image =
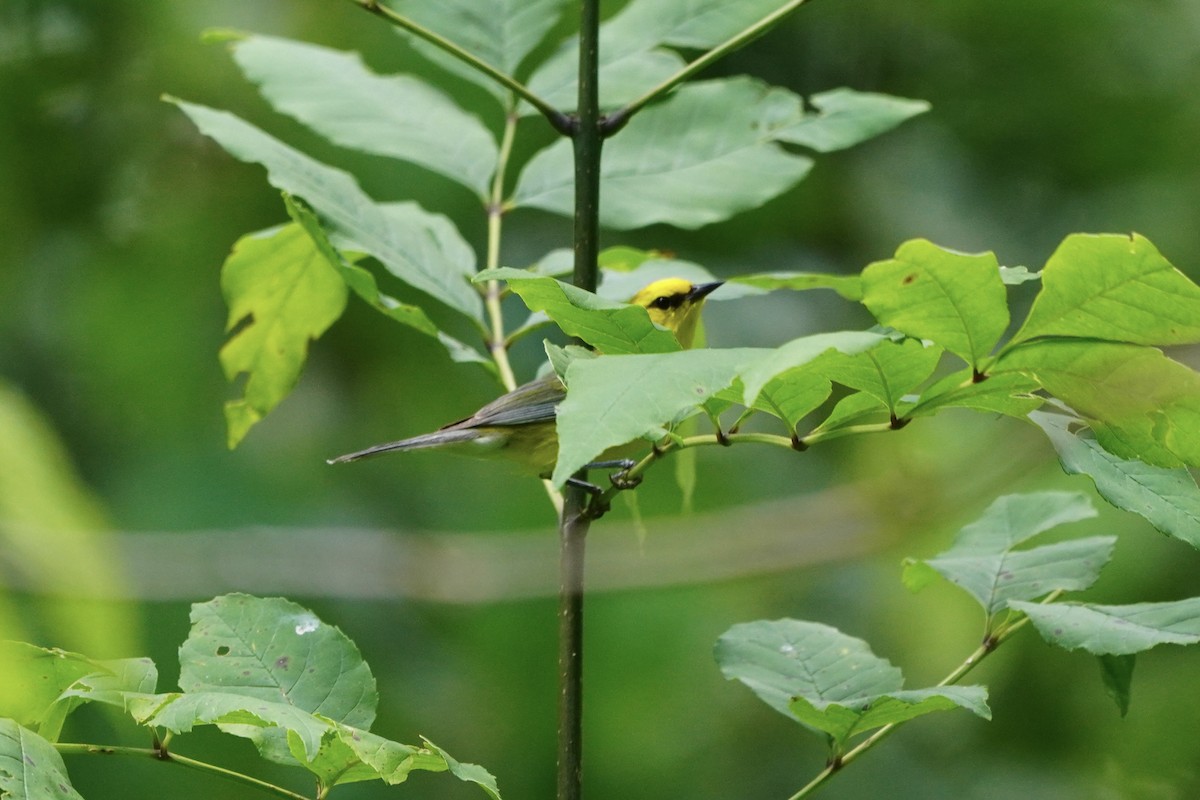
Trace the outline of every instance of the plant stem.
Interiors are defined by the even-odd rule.
[[[487,207],[487,240],[486,269],[497,269],[500,265],[500,248],[502,235],[503,203],[503,193],[506,169],[511,153],[518,119],[514,101],[507,110],[504,129]],[[516,388],[516,382],[508,356],[508,349],[500,301],[501,291],[500,282],[492,280],[485,283],[485,303],[490,325],[490,334],[487,344],[490,353],[497,366],[501,381],[508,392]]]
[[[808,0],[790,0],[786,4],[705,53],[636,99],[609,115],[605,121],[605,133],[611,135],[625,125],[631,117],[645,106],[663,95],[723,57],[765,33],[804,4]]]
[[[522,83],[447,39],[387,7],[376,0],[350,0],[367,11],[378,16],[428,42],[494,80],[530,104],[547,118],[551,125],[560,132],[568,133],[571,123],[570,118],[533,92]]]
[[[560,518],[559,675],[560,690],[558,724],[557,800],[580,800],[582,793],[582,698],[584,566],[586,539],[590,523],[587,511],[588,500],[582,487],[568,485]],[[580,0],[580,36],[577,123],[572,132],[575,170],[574,257],[573,284],[588,291],[596,291],[599,226],[600,169],[602,141],[598,89],[599,0]],[[576,477],[586,481],[586,471],[580,471]]]
[[[167,763],[171,763],[212,774],[226,779],[258,788],[265,792],[291,800],[312,800],[306,796],[242,773],[159,749],[96,745],[80,743],[55,743],[54,747],[61,753],[72,754],[90,754],[144,757]]]

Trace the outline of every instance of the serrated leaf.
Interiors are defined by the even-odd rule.
[[[951,548],[925,561],[927,565],[972,595],[983,607],[989,618],[1013,601],[1035,599],[1056,590],[1081,590],[1091,585],[1111,556],[1116,537],[1092,537],[1072,540],[1021,550],[1015,548],[1036,535],[1056,526],[1093,517],[1097,514],[1084,494],[1063,492],[1042,492],[1001,497],[988,507],[980,518],[962,529]]]
[[[826,359],[821,366],[823,374],[830,379],[850,388],[859,390],[879,400],[894,416],[902,398],[930,377],[937,366],[942,353],[942,348],[910,339],[899,342],[885,339],[864,352]]]
[[[925,240],[918,239],[903,243],[892,260],[873,263],[862,270],[863,302],[881,324],[894,328],[914,338],[930,340],[962,358],[977,371],[981,359],[989,353],[1008,325],[1009,317],[1005,292],[995,255],[988,253],[969,255],[943,249]]]
[[[412,203],[380,205],[367,196],[348,173],[321,163],[283,143],[231,113],[172,99],[203,133],[212,138],[237,159],[264,165],[271,185],[304,199],[333,230],[338,246],[371,254],[397,277],[476,321],[482,318],[482,301],[467,280],[474,272],[474,254],[447,218],[427,213]]]
[[[1161,644],[1177,644],[1186,645],[1200,643],[1200,597],[1177,601],[1123,605],[1105,605],[1078,603],[1035,604],[1024,602],[1011,602],[1010,607],[1028,615],[1046,642],[1068,649],[1083,649],[1095,655],[1128,655],[1140,652]]]
[[[227,732],[253,739],[257,743],[278,741],[282,747],[281,751],[262,750],[263,757],[282,763],[304,763],[304,759],[294,759],[287,745],[288,732],[298,737],[308,758],[315,758],[320,751],[322,739],[331,729],[331,723],[284,700],[269,700],[238,691],[193,691],[131,698],[131,707],[135,717],[143,724],[163,727],[177,733],[185,733],[200,725],[216,724]]]
[[[1106,451],[1093,439],[1083,437],[1069,431],[1073,418],[1062,415],[1037,412],[1029,415],[1031,420],[1044,431],[1057,451],[1063,470],[1069,474],[1084,474],[1093,481],[1099,494],[1116,507],[1141,515],[1163,533],[1200,548],[1200,489],[1187,468],[1167,469],[1150,465],[1138,460],[1126,460]]]
[[[354,645],[339,629],[325,624],[304,608],[280,598],[263,599],[232,593],[192,607],[192,630],[180,650],[181,671],[180,685],[187,694],[202,692],[233,694],[292,706],[299,710],[359,728],[368,729],[374,717],[377,695],[373,676]],[[228,729],[230,733],[252,737],[266,758],[291,763],[286,741],[274,731]]]
[[[993,372],[1016,371],[1031,376],[1088,422],[1105,450],[1126,459],[1136,459],[1161,467],[1200,466],[1200,375],[1152,348],[1099,341],[1049,340],[1026,343],[1005,353],[993,368]]]
[[[1150,242],[1141,236],[1075,234],[1066,238],[1042,270],[1042,287],[1023,325],[1010,341],[1009,346],[1041,336],[1057,335],[1150,345],[1168,345],[1200,342],[1200,288],[1168,262]]]
[[[234,401],[237,410],[229,425],[229,446],[234,448],[248,429],[242,417],[244,408],[256,421],[270,412],[295,386],[306,358],[309,341],[318,338],[341,314],[346,305],[347,287],[328,259],[301,224],[285,226],[263,234],[251,234],[240,238],[222,267],[221,286],[229,310],[227,330],[236,330],[220,351],[220,360],[228,381],[245,372],[248,376],[241,401]],[[294,206],[288,208],[296,220]]]
[[[338,145],[411,162],[448,177],[485,198],[497,163],[498,149],[492,133],[473,115],[462,110],[448,96],[423,81],[410,76],[381,76],[368,69],[357,54],[269,36],[246,36],[231,45],[235,61],[249,80],[258,85],[263,97],[277,110],[293,117]]]
[[[912,418],[931,415],[944,408],[958,407],[1022,418],[1042,405],[1044,399],[1032,394],[1040,388],[1037,381],[1019,373],[1007,373],[988,375],[984,380],[977,380],[971,368],[947,376],[924,390],[913,407],[906,411],[905,416]]]
[[[930,105],[927,101],[905,99],[882,94],[861,92],[846,88],[839,88],[810,96],[810,103],[819,113],[805,115],[794,123],[781,129],[776,136],[779,140],[808,147],[823,153],[844,149],[855,145],[891,130],[906,120],[929,110]]]
[[[357,759],[374,772],[375,776],[391,786],[404,782],[412,771],[418,770],[439,772],[448,770],[448,766],[442,757],[425,748],[418,748],[389,740],[375,734],[339,724],[334,727],[342,743],[352,751]]]
[[[771,707],[811,729],[831,735],[835,741],[835,750],[840,750],[848,738],[873,728],[945,708],[966,707],[986,718],[990,716],[983,687],[953,687],[904,691],[900,670],[872,653],[867,643],[823,624],[784,619],[737,624],[720,637],[714,654],[725,678],[739,680]]]
[[[322,732],[316,752],[310,754],[307,750],[305,736],[293,730],[286,730],[287,743],[292,757],[318,778],[319,786],[330,787],[342,784],[377,779],[381,777],[375,769],[365,763],[342,737],[342,732],[336,724],[331,724]]]
[[[780,116],[794,114],[799,98],[785,90],[772,88],[750,78],[740,77],[685,85],[666,100],[639,113],[622,133],[607,143],[601,167],[601,223],[609,228],[630,229],[663,222],[686,228],[697,228],[758,206],[791,187],[805,175],[813,163],[807,158],[787,153],[772,141]],[[574,202],[571,143],[563,139],[535,155],[522,172],[513,195],[514,205],[539,208],[564,214],[572,213]]]
[[[661,354],[611,355],[593,359],[576,359],[567,369],[568,397],[558,406],[557,419],[559,453],[552,479],[557,486],[609,448],[645,437],[658,438],[666,434],[666,427],[698,409],[717,392],[729,386],[742,367],[772,351],[744,348],[740,349],[696,350]]]
[[[83,800],[72,786],[62,758],[49,741],[9,719],[0,718],[0,795],[7,800]]]
[[[1136,656],[1132,655],[1115,656],[1111,655],[1103,655],[1098,657],[1098,662],[1106,691],[1117,705],[1121,716],[1126,717],[1130,704],[1132,675],[1135,665]]]
[[[795,272],[770,272],[735,276],[729,279],[730,283],[747,285],[769,291],[780,289],[787,289],[799,291],[822,288],[833,290],[845,299],[859,302],[862,298],[862,287],[861,276],[856,276]]]
[[[652,353],[674,352],[681,348],[672,332],[654,325],[644,308],[611,301],[553,278],[540,276],[523,270],[502,268],[481,273],[476,280],[505,280],[513,291],[519,295],[530,310],[544,312],[567,334],[581,339],[605,354]]]
[[[740,374],[744,387],[743,405],[753,405],[758,395],[770,380],[813,362],[827,352],[834,351],[849,355],[863,352],[881,343],[886,337],[878,333],[862,331],[844,331],[811,335],[795,339],[770,352],[767,356],[751,365]]]

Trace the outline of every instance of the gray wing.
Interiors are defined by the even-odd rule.
[[[565,397],[565,390],[558,377],[552,374],[545,377],[522,385],[482,407],[470,417],[445,426],[442,430],[491,426],[511,426],[553,421],[556,415],[556,408]]]

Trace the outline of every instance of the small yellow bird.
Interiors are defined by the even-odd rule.
[[[348,462],[389,452],[430,448],[453,447],[463,454],[484,457],[502,456],[514,460],[542,477],[550,476],[557,459],[558,444],[555,423],[557,405],[565,398],[566,391],[558,377],[552,373],[544,377],[522,385],[482,407],[470,417],[449,424],[433,432],[393,442],[377,445],[328,460],[330,464]],[[687,349],[693,344],[702,306],[706,297],[723,283],[717,282],[695,285],[681,278],[666,278],[650,283],[631,298],[630,304],[644,307],[653,323],[673,332],[681,346]]]

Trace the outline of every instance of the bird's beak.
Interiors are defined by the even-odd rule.
[[[688,294],[688,301],[695,302],[701,300],[724,284],[724,281],[715,281],[694,286]]]

